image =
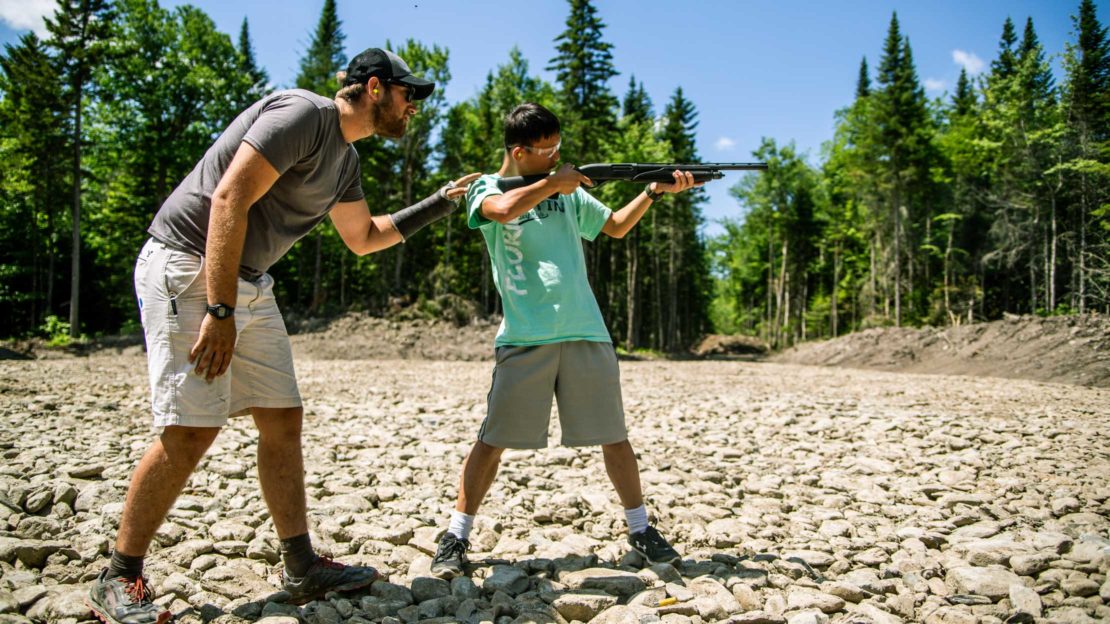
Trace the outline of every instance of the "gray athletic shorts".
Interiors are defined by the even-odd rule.
[[[568,341],[536,346],[504,346],[496,348],[496,359],[486,417],[477,436],[479,440],[493,447],[526,449],[546,447],[553,395],[557,399],[562,436],[561,443],[565,446],[589,446],[621,442],[627,438],[617,358],[612,344],[587,341]]]

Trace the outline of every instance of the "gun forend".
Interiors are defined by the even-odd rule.
[[[760,162],[744,163],[597,163],[584,165],[575,168],[593,181],[595,187],[606,182],[616,180],[647,183],[654,182],[668,182],[673,180],[672,172],[676,170],[690,172],[694,177],[695,182],[704,182],[722,178],[725,171],[733,170],[752,171],[767,170],[767,164]],[[498,182],[498,186],[503,192],[529,185],[546,178],[548,174],[502,178]]]

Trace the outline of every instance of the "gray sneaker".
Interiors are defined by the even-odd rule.
[[[373,567],[349,566],[333,561],[327,557],[319,556],[302,578],[289,577],[282,571],[283,589],[290,594],[289,603],[300,605],[323,597],[329,592],[347,592],[367,587],[379,578],[379,573]]]
[[[108,570],[104,569],[93,583],[85,602],[95,616],[106,624],[165,624],[173,618],[171,612],[154,604],[151,599],[152,594],[143,577],[133,579],[119,578],[106,578]]]

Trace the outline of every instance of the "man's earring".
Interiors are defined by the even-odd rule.
[[[379,90],[377,89],[375,89],[371,92],[375,95],[377,95],[379,92]]]

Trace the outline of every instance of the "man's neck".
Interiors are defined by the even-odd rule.
[[[337,96],[335,102],[339,112],[339,122],[344,139],[348,144],[356,141],[374,135],[374,130],[370,123],[368,115],[346,99]]]

